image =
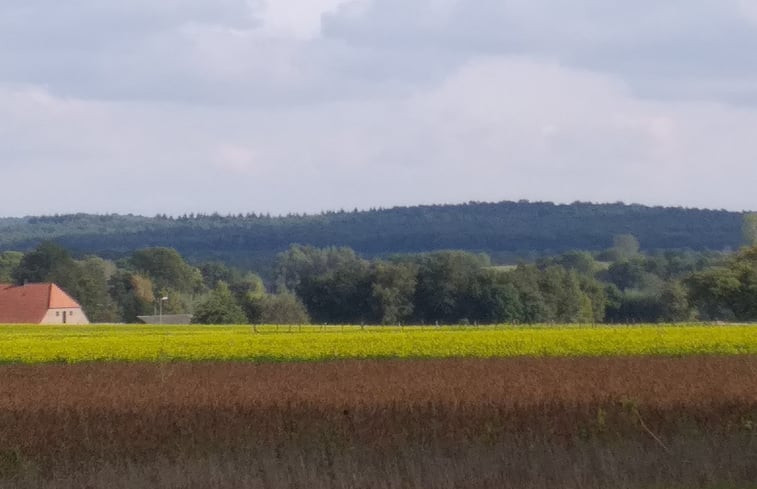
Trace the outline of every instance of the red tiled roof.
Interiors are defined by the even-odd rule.
[[[79,304],[59,287],[55,284],[51,284],[48,304],[50,309],[67,308],[80,308]]]
[[[40,323],[49,309],[66,308],[80,308],[80,305],[55,284],[29,284],[22,286],[16,286],[4,288],[0,287],[0,324],[11,324],[15,323],[34,324]]]

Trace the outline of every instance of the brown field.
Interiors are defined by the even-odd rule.
[[[236,363],[186,364],[97,364],[0,367],[0,488],[354,488],[757,488],[757,356],[733,357],[450,360],[432,361],[359,361],[260,365]]]

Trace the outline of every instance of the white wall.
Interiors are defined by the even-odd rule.
[[[76,325],[89,324],[89,320],[80,308],[67,308],[63,309],[50,309],[42,320],[40,324],[63,324],[63,313],[66,312],[66,324]]]

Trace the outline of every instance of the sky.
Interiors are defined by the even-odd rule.
[[[267,212],[275,214],[436,203],[513,200],[623,202],[739,210],[757,210],[757,0],[548,0],[1,0],[0,5],[0,217],[77,212],[156,214]]]

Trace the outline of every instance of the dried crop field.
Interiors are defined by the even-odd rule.
[[[748,488],[757,480],[757,356],[734,356],[464,359],[428,360],[350,360],[316,363],[87,363],[75,365],[0,365],[0,488],[249,488],[661,488]]]

